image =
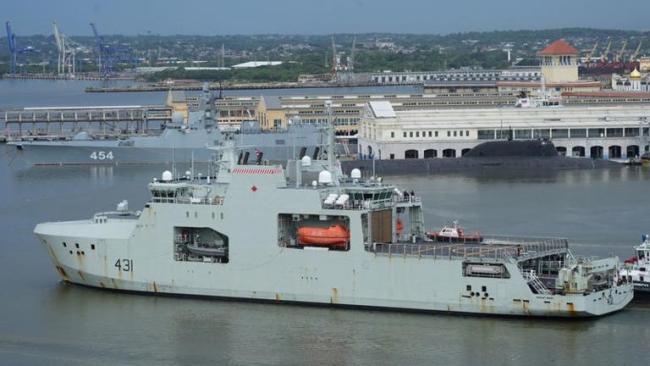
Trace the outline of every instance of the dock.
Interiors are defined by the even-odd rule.
[[[311,82],[313,83],[285,82],[267,82],[263,83],[221,83],[210,83],[210,90],[249,90],[272,89],[294,89],[317,88],[359,87],[383,86],[376,83],[365,82],[345,83]],[[127,92],[157,92],[173,90],[176,91],[201,91],[203,87],[202,83],[199,82],[195,83],[154,83],[141,85],[125,86],[103,87],[88,87],[84,90],[89,93],[104,93]]]

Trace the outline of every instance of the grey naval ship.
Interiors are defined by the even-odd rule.
[[[86,131],[79,132],[70,139],[64,140],[29,140],[25,139],[7,142],[9,158],[12,165],[18,168],[28,168],[34,166],[63,165],[121,165],[130,164],[210,162],[213,158],[213,153],[205,147],[218,145],[223,137],[215,118],[214,97],[208,90],[204,90],[202,98],[200,98],[198,110],[189,112],[187,120],[176,118],[159,134],[151,135],[133,135],[120,139],[96,139]],[[275,162],[293,159],[297,156],[296,150],[304,149],[315,156],[319,155],[315,148],[321,145],[324,139],[321,132],[324,127],[306,123],[291,123],[287,129],[268,131],[262,131],[257,122],[244,122],[235,139],[248,156]],[[342,145],[337,145],[341,154],[347,153]]]
[[[398,188],[372,176],[365,179],[357,169],[344,176],[330,147],[326,159],[313,160],[308,156],[280,165],[244,165],[231,142],[225,139],[215,151],[220,155],[214,173],[202,176],[189,171],[179,178],[167,171],[147,185],[152,196],[141,211],[129,211],[127,202],[120,202],[116,211],[97,213],[91,218],[77,221],[40,223],[34,231],[47,251],[59,276],[69,283],[114,290],[173,295],[191,295],[223,298],[439,312],[522,316],[595,317],[621,310],[633,299],[633,285],[619,276],[620,265],[617,257],[598,259],[574,257],[565,239],[498,237],[482,236],[481,241],[463,242],[432,241],[426,234],[421,199],[413,194],[405,195]],[[329,147],[334,144],[330,127]]]

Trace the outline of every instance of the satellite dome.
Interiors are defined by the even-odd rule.
[[[361,173],[360,169],[356,168],[354,170],[353,168],[350,174],[350,175],[352,179],[361,179]]]
[[[306,167],[307,167],[311,166],[311,158],[308,156],[303,156],[301,159],[301,166]]]
[[[162,173],[161,181],[168,182],[172,181],[173,177],[172,173],[169,171],[167,170]]]
[[[318,183],[321,184],[325,185],[333,183],[332,182],[332,175],[329,171],[325,170],[324,170],[320,172],[318,178]]]

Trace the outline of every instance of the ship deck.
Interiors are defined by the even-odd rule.
[[[568,252],[568,240],[560,238],[524,238],[496,236],[487,236],[481,243],[459,242],[455,243],[419,240],[415,242],[381,243],[375,243],[368,246],[368,250],[378,254],[392,256],[409,256],[426,257],[434,259],[456,259],[482,261],[497,261],[513,258],[520,261],[554,255],[561,255]]]

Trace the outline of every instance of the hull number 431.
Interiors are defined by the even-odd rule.
[[[131,259],[117,259],[114,265],[118,270],[118,271],[129,272],[133,271],[133,260]]]
[[[93,160],[113,160],[113,155],[112,151],[94,151],[90,154],[90,158]]]

